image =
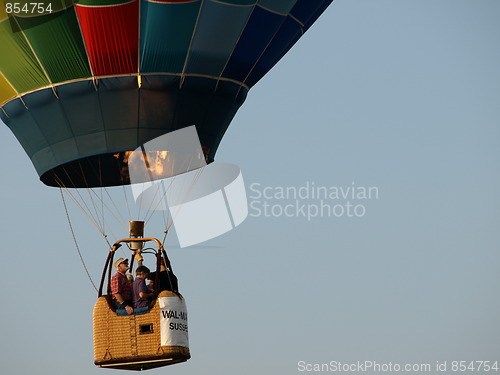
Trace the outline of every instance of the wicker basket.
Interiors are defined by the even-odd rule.
[[[94,308],[93,318],[94,336],[94,356],[95,364],[100,367],[133,370],[142,370],[165,366],[186,361],[190,358],[189,348],[181,346],[160,346],[160,312],[159,303],[155,303],[150,312],[142,315],[118,316],[110,307],[109,296],[103,296],[98,298]],[[177,295],[168,291],[162,291],[158,297],[171,297]]]

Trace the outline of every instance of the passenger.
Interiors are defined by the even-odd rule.
[[[148,276],[147,285],[148,289],[153,292],[154,290],[154,288],[153,281],[149,279],[149,278]]]
[[[117,273],[111,278],[111,289],[113,302],[117,310],[124,310],[129,315],[133,314],[132,299],[132,290],[131,285],[126,276],[126,272],[129,268],[128,263],[128,259],[120,258],[113,263],[117,269]],[[117,315],[119,312],[117,311]]]
[[[145,266],[139,266],[136,270],[136,278],[133,283],[133,305],[135,314],[144,313],[148,311],[149,299],[153,297],[154,293],[151,292],[146,285],[145,280],[151,271]]]
[[[159,284],[158,293],[164,290],[178,292],[178,282],[177,278],[169,268],[168,270],[162,262],[160,266],[160,271]],[[155,283],[156,279],[156,272],[151,272],[147,278]],[[157,285],[154,285],[155,290]]]

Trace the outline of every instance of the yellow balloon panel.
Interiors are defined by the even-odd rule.
[[[0,22],[8,17],[8,15],[6,11],[6,2],[4,0],[0,0]]]
[[[1,105],[10,99],[16,97],[17,93],[10,83],[7,80],[0,72],[0,105]]]

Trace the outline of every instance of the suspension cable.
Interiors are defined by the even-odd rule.
[[[55,177],[60,189],[66,189],[67,192],[74,202],[81,210],[84,214],[94,226],[101,234],[105,239],[107,237],[98,224],[90,214],[91,213],[87,210],[81,205],[79,200],[75,197],[71,193],[67,187],[65,187],[61,180],[56,176]],[[78,193],[84,205],[85,205],[85,202],[79,193]]]
[[[174,181],[179,177],[176,175],[172,177],[171,176],[172,182],[166,189],[162,189],[163,191],[160,198],[154,207],[152,207],[158,194],[160,189],[158,187],[156,190],[153,198],[145,216],[145,224],[150,220],[160,204],[165,201],[165,198]],[[193,179],[192,183],[187,186],[186,192],[183,199],[187,198],[201,176],[203,172],[203,168],[197,168],[195,171],[195,175]],[[165,214],[163,216],[165,226],[167,227],[167,231],[173,224],[173,216],[167,225]],[[191,168],[192,159],[191,158],[189,164],[185,173],[191,172],[190,168]],[[164,183],[160,183],[161,187],[164,187]],[[170,210],[168,210],[168,217],[170,217]],[[168,201],[167,203],[167,209],[168,207]]]
[[[68,222],[72,235],[75,245],[75,247],[79,256],[85,271],[92,285],[96,291],[97,292],[99,291],[98,290],[87,268],[81,253],[72,224],[70,218],[69,213],[64,196],[62,188],[60,186],[60,191],[62,200],[66,214],[66,215]]]
[[[196,172],[193,181],[188,188],[186,192],[182,201],[183,201],[187,198],[194,188],[203,173],[204,169],[200,168],[196,170]],[[175,212],[175,217],[172,213],[172,217],[169,224],[167,228],[167,232],[170,229],[174,222],[177,215],[179,215],[180,211],[182,208],[183,204],[181,204],[179,209]]]
[[[122,189],[124,194],[124,198],[125,200],[128,213],[128,217],[131,217],[131,213],[129,204],[128,197],[126,191],[125,186],[122,186]]]
[[[161,242],[163,249],[164,247],[164,245],[167,237],[168,231],[168,230],[167,228],[164,232],[164,236],[162,242]]]

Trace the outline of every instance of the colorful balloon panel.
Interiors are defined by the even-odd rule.
[[[91,74],[84,45],[82,39],[74,8],[72,7],[62,11],[38,17],[17,18],[16,20],[24,34],[31,48],[35,54],[44,71],[51,83],[59,83],[75,79],[88,78]]]
[[[138,73],[138,50],[139,0],[129,2],[121,3],[114,2],[109,5],[87,5],[91,2],[85,2],[85,5],[77,4],[76,9],[81,30],[94,76],[103,76]]]
[[[143,73],[162,72],[171,73],[182,73],[185,64],[192,38],[192,34],[198,18],[201,1],[192,1],[162,2],[142,0],[141,4],[140,55],[141,62],[140,71]]]

